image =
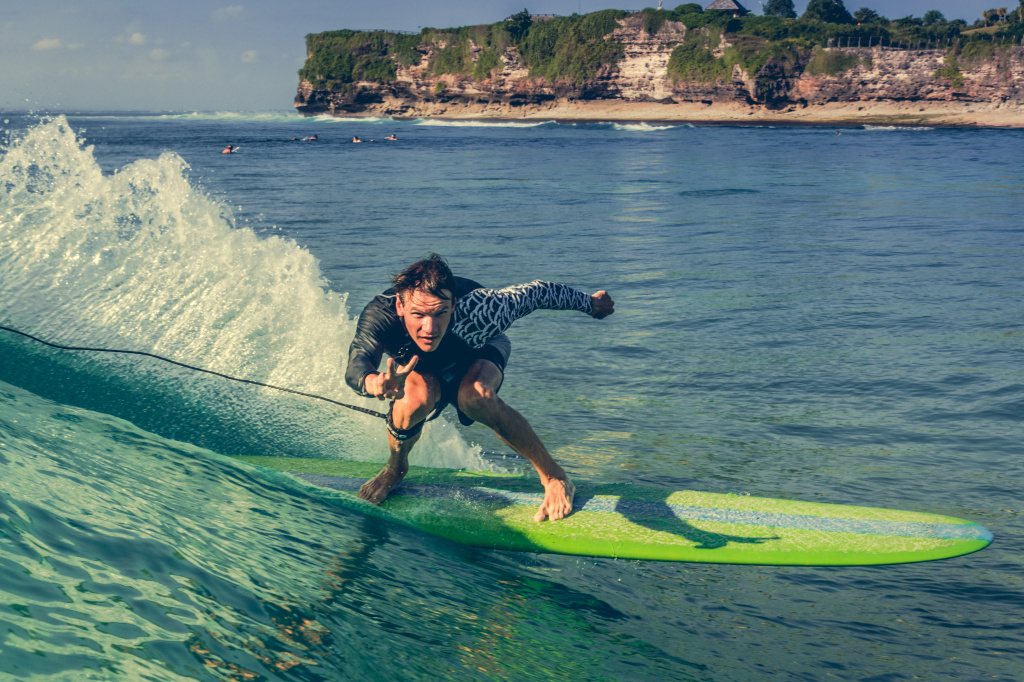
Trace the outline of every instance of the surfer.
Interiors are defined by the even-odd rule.
[[[356,136],[353,136],[352,142],[355,143],[361,143],[362,141],[361,139]]]
[[[232,144],[228,144],[226,148],[221,152],[222,154],[233,153],[235,150]]]
[[[401,482],[408,470],[408,456],[426,421],[437,418],[449,403],[455,406],[460,422],[467,426],[477,420],[491,428],[505,443],[535,466],[546,492],[534,520],[561,519],[571,512],[575,487],[538,438],[526,419],[497,396],[512,347],[503,332],[517,319],[537,309],[579,310],[599,320],[614,312],[614,302],[605,290],[591,295],[560,284],[538,281],[501,289],[485,289],[472,280],[454,276],[441,256],[432,254],[393,277],[391,288],[374,298],[361,313],[349,354],[345,382],[360,395],[392,400],[386,419],[390,457],[382,472],[361,487],[359,497],[378,505]],[[377,371],[385,351],[389,356],[386,371]]]
[[[390,141],[397,141],[397,137],[393,132],[391,135],[384,138],[385,140]]]

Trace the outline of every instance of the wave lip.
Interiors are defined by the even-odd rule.
[[[107,176],[63,116],[43,121],[11,139],[0,157],[0,323],[58,344],[144,352],[215,372],[375,408],[378,402],[349,393],[344,379],[345,359],[355,326],[346,309],[347,294],[330,290],[314,255],[293,241],[238,225],[228,204],[212,198],[188,177],[189,164],[175,152],[165,152],[155,159],[140,159]],[[319,401],[283,399],[280,392],[236,386],[149,360],[96,360],[68,351],[38,352],[11,338],[0,338],[0,357],[21,357],[24,361],[0,363],[0,377],[18,375],[20,384],[54,399],[117,415],[156,433],[231,454],[249,452],[372,460],[386,457],[385,432],[378,420],[346,410],[318,406]],[[467,446],[450,422],[440,420],[429,428],[422,453],[437,466],[479,466],[479,448]]]

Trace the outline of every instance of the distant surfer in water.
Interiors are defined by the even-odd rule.
[[[614,302],[605,290],[591,295],[563,285],[539,281],[501,289],[485,289],[472,280],[455,277],[441,256],[435,254],[412,265],[393,278],[392,287],[372,300],[361,313],[349,353],[346,381],[357,394],[392,400],[386,419],[390,454],[386,467],[360,489],[359,497],[378,505],[401,482],[408,470],[408,456],[426,421],[437,418],[448,404],[455,405],[460,422],[467,426],[478,420],[493,429],[502,440],[535,467],[546,491],[534,521],[561,519],[571,512],[575,487],[543,445],[525,418],[497,397],[512,346],[503,332],[517,319],[537,309],[580,310],[599,320],[614,312]],[[389,355],[385,372],[377,371],[384,352]]]
[[[232,153],[236,150],[235,149],[232,144],[228,144],[226,148],[222,151],[222,154]]]
[[[355,143],[361,143],[362,141],[361,139],[356,136],[353,136],[352,142]]]
[[[393,132],[391,135],[384,138],[385,140],[392,141],[397,141],[397,137]]]

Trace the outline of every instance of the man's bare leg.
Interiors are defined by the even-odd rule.
[[[533,520],[537,521],[561,519],[571,513],[575,488],[560,465],[552,458],[526,419],[519,413],[500,399],[496,393],[502,378],[501,370],[492,362],[480,359],[474,363],[461,382],[458,395],[459,407],[467,416],[488,426],[511,448],[535,467],[545,488],[545,498]]]
[[[397,429],[406,430],[423,421],[435,405],[440,393],[437,383],[431,376],[411,373],[406,381],[403,397],[394,401],[392,412],[392,421]],[[408,471],[408,455],[419,438],[419,433],[405,440],[398,440],[388,431],[390,456],[386,465],[376,476],[361,487],[358,496],[374,504],[382,502],[403,479]]]

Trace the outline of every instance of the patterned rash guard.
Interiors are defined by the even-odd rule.
[[[371,300],[360,316],[350,349],[345,381],[357,393],[366,396],[363,384],[366,375],[377,371],[384,352],[403,365],[414,355],[420,355],[419,369],[440,375],[457,365],[467,365],[466,358],[476,358],[479,350],[492,341],[500,346],[498,339],[516,320],[538,309],[575,310],[589,314],[593,309],[590,295],[567,286],[538,280],[533,282],[499,289],[485,289],[472,280],[456,277],[456,306],[451,324],[438,349],[425,354],[414,345],[394,307],[395,291],[389,290]],[[504,359],[508,357],[508,340],[504,339],[505,348]]]
[[[449,333],[455,334],[473,348],[480,348],[491,339],[503,333],[518,319],[538,309],[575,310],[589,314],[593,311],[591,295],[564,285],[537,280],[529,283],[498,289],[475,289],[457,300],[454,317]]]

